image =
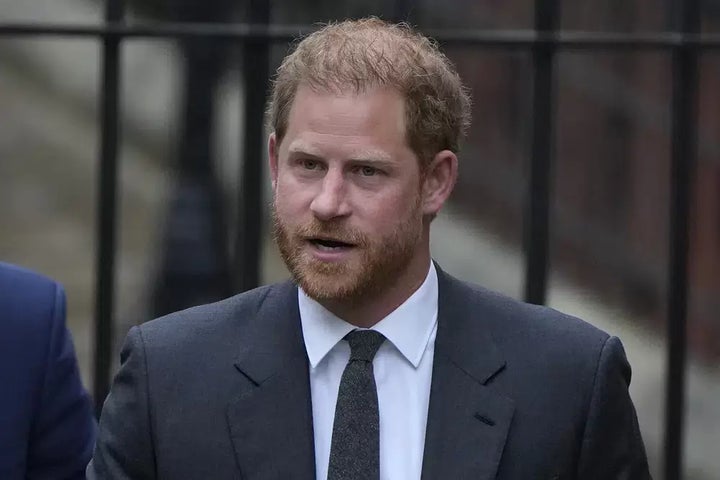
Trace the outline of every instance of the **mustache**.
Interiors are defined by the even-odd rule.
[[[304,238],[319,238],[330,239],[341,242],[361,246],[365,246],[369,243],[366,235],[355,229],[343,225],[337,222],[323,222],[315,219],[311,222],[303,225],[298,225],[295,229],[294,235]]]

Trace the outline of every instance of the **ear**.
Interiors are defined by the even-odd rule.
[[[455,154],[447,149],[437,153],[426,169],[424,174],[423,187],[423,214],[433,217],[438,213],[450,195],[456,182],[458,171],[458,161]]]
[[[275,131],[269,135],[268,144],[268,154],[269,166],[271,177],[271,181],[273,190],[277,189],[276,188],[278,173],[278,164],[279,146],[277,143]]]

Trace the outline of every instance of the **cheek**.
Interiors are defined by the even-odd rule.
[[[391,195],[385,195],[373,198],[368,198],[364,199],[358,203],[355,210],[371,230],[381,234],[394,231],[400,223],[407,219],[409,215],[411,215],[414,208],[417,191],[410,192],[396,192]]]
[[[277,212],[282,215],[295,215],[304,209],[308,209],[311,201],[311,197],[309,189],[303,187],[290,179],[279,177],[276,185],[274,201]]]

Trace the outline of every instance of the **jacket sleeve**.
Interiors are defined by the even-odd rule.
[[[95,449],[93,458],[87,469],[87,479],[142,480],[156,478],[154,447],[152,437],[149,401],[147,364],[143,339],[141,331],[138,327],[133,327],[129,332],[121,352],[121,365],[102,410],[98,440]]]
[[[577,479],[582,480],[645,480],[650,478],[645,450],[639,429],[636,413],[628,391],[631,377],[631,370],[621,343],[617,337],[608,337],[600,354],[594,380],[581,449]]]
[[[82,384],[71,337],[65,325],[65,295],[63,289],[56,284],[54,290],[55,296],[53,302],[46,353],[45,370],[38,402],[33,421],[29,445],[26,478],[31,479],[51,478],[66,480],[84,478],[85,468],[91,456],[96,434],[96,426],[90,399]]]

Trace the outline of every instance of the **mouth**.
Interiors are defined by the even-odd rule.
[[[321,251],[330,252],[334,252],[349,249],[355,247],[356,245],[336,239],[319,237],[317,238],[308,238],[307,241],[316,248]]]

